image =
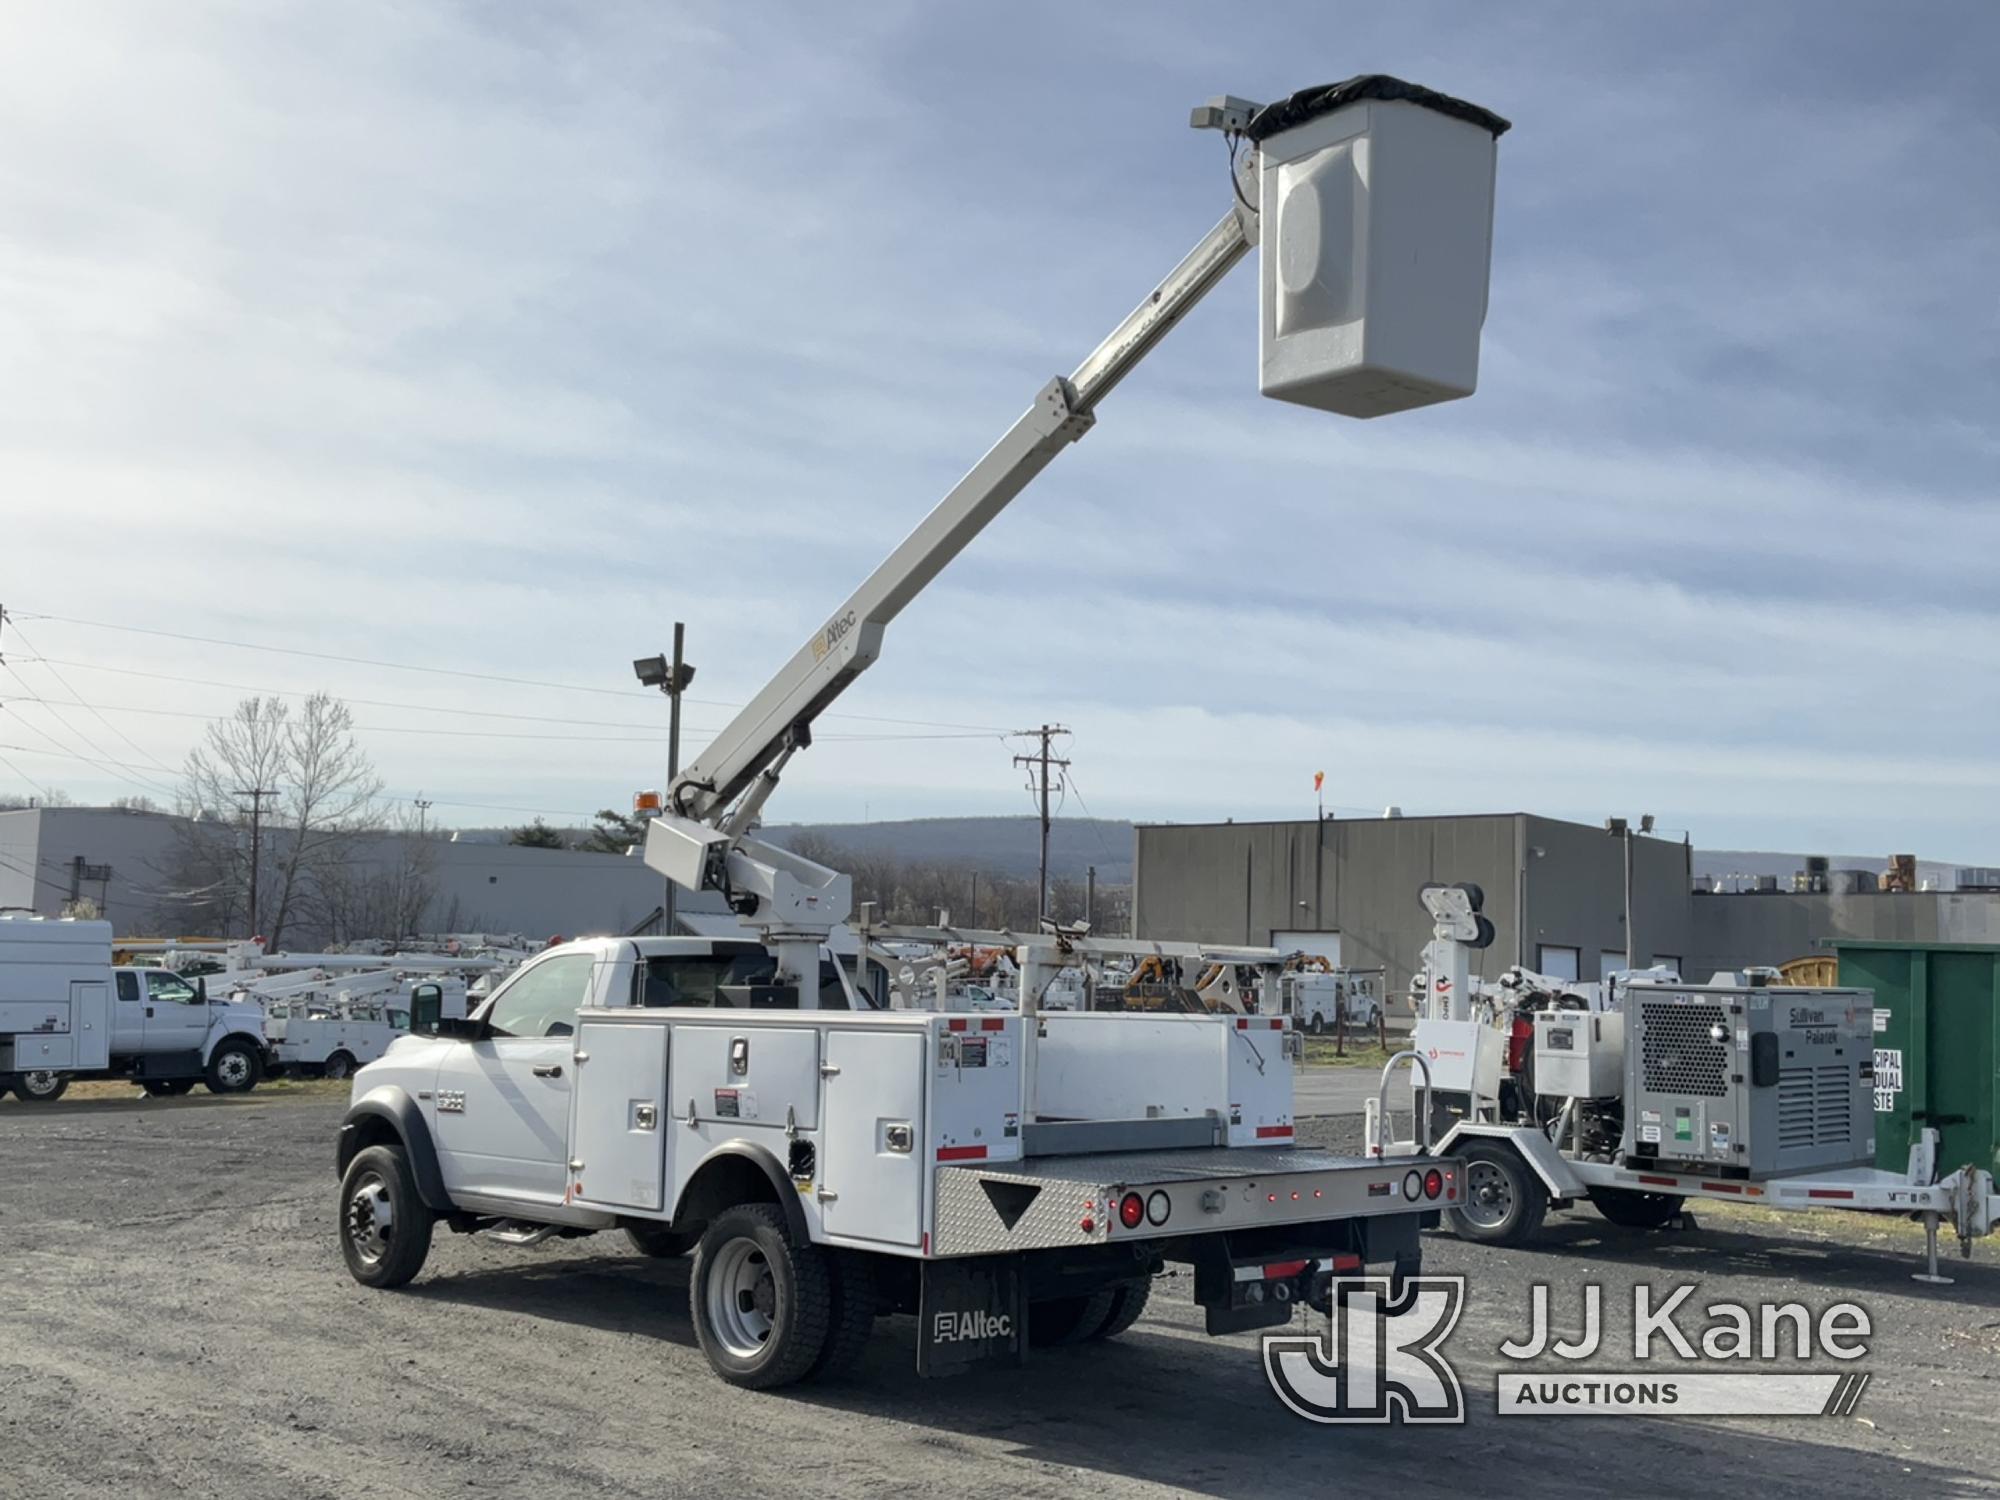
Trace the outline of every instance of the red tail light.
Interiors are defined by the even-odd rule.
[[[1138,1228],[1145,1216],[1145,1202],[1139,1193],[1128,1193],[1119,1201],[1119,1220],[1126,1229]]]
[[[1438,1168],[1432,1168],[1426,1172],[1424,1180],[1424,1192],[1427,1199],[1436,1199],[1442,1190],[1443,1184],[1443,1177]]]

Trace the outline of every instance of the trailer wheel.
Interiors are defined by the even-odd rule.
[[[31,1070],[14,1075],[14,1091],[24,1103],[48,1103],[60,1099],[67,1090],[70,1080],[67,1074],[44,1070]]]
[[[1680,1213],[1684,1199],[1678,1195],[1609,1188],[1590,1188],[1590,1201],[1604,1219],[1620,1227],[1639,1230],[1659,1229],[1670,1222]]]
[[[1149,1276],[1128,1281],[1115,1288],[1110,1310],[1101,1326],[1087,1336],[1095,1341],[1117,1337],[1131,1327],[1143,1313],[1149,1302],[1152,1281]]]
[[[1466,1165],[1465,1197],[1461,1207],[1448,1210],[1454,1230],[1460,1237],[1482,1243],[1516,1246],[1526,1243],[1540,1228],[1548,1206],[1547,1192],[1513,1147],[1503,1142],[1475,1139],[1455,1149]]]
[[[355,1071],[356,1061],[352,1055],[343,1050],[336,1052],[329,1056],[323,1066],[323,1075],[326,1079],[339,1081],[350,1078]]]
[[[211,1055],[207,1067],[204,1081],[210,1092],[218,1094],[246,1093],[253,1089],[262,1078],[262,1062],[256,1050],[243,1039],[231,1038],[220,1043]]]
[[[341,1250],[351,1275],[357,1282],[375,1289],[390,1289],[404,1285],[420,1271],[430,1248],[435,1216],[420,1198],[406,1155],[401,1146],[379,1145],[366,1148],[355,1155],[341,1181],[338,1217]]]
[[[1114,1284],[1086,1294],[1031,1302],[1028,1311],[1028,1333],[1030,1347],[1065,1347],[1082,1342],[1107,1325],[1122,1284]]]
[[[730,1384],[752,1389],[769,1389],[794,1383],[810,1372],[826,1347],[832,1315],[832,1290],[826,1255],[819,1247],[792,1241],[781,1210],[775,1204],[755,1203],[733,1207],[712,1220],[696,1249],[690,1281],[691,1318],[699,1345],[714,1371]]]
[[[196,1080],[182,1078],[180,1079],[145,1079],[140,1081],[140,1085],[145,1094],[150,1097],[179,1097],[191,1091]]]
[[[627,1224],[625,1233],[629,1243],[637,1253],[652,1258],[674,1258],[685,1254],[698,1243],[699,1235],[692,1232],[676,1230],[660,1223]]]

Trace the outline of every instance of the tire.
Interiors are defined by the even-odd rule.
[[[1308,1020],[1306,1028],[1308,1034],[1316,1037],[1322,1035],[1325,1029],[1325,1019],[1322,1013],[1315,1012]]]
[[[391,1289],[406,1284],[418,1273],[428,1256],[435,1217],[419,1196],[404,1150],[399,1146],[377,1145],[358,1152],[341,1178],[337,1211],[338,1230],[342,1254],[352,1277],[362,1285],[377,1289]]]
[[[1540,1228],[1548,1206],[1547,1192],[1512,1146],[1502,1142],[1474,1139],[1454,1151],[1465,1162],[1466,1188],[1463,1206],[1447,1210],[1456,1235],[1475,1242],[1507,1246],[1524,1245]]]
[[[1037,1301],[1030,1304],[1028,1322],[1029,1345],[1036,1348],[1068,1347],[1089,1339],[1108,1323],[1122,1283],[1104,1287],[1088,1294]]]
[[[323,1066],[323,1078],[337,1081],[351,1078],[356,1068],[356,1061],[352,1055],[343,1050],[336,1052],[329,1056]]]
[[[1101,1325],[1087,1336],[1093,1340],[1103,1340],[1117,1337],[1130,1328],[1144,1312],[1149,1302],[1152,1278],[1142,1277],[1120,1284],[1114,1291],[1110,1310]]]
[[[1589,1195],[1592,1204],[1603,1218],[1619,1227],[1637,1230],[1653,1230],[1663,1227],[1680,1214],[1684,1199],[1678,1195],[1609,1188],[1592,1188]]]
[[[180,1097],[191,1091],[195,1083],[194,1079],[142,1079],[139,1085],[148,1097]]]
[[[873,1266],[865,1252],[835,1251],[831,1257],[831,1315],[827,1342],[809,1373],[811,1378],[836,1377],[852,1369],[863,1355],[873,1335],[878,1302]]]
[[[692,1232],[676,1230],[661,1224],[628,1224],[624,1230],[628,1241],[635,1253],[651,1258],[669,1259],[684,1255],[698,1243],[699,1235]]]
[[[14,1075],[13,1090],[23,1103],[51,1103],[61,1098],[66,1092],[70,1082],[69,1075],[48,1070],[31,1070]]]
[[[251,1044],[239,1038],[230,1038],[219,1044],[211,1055],[206,1068],[204,1082],[210,1092],[218,1094],[248,1093],[263,1077],[262,1057]]]
[[[833,1291],[827,1256],[816,1245],[794,1243],[778,1206],[755,1202],[726,1210],[711,1222],[696,1248],[690,1280],[690,1313],[697,1340],[712,1369],[726,1382],[747,1389],[772,1389],[797,1382],[813,1370],[827,1346],[833,1315]]]

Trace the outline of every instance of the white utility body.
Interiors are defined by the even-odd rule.
[[[1478,888],[1430,886],[1421,893],[1435,920],[1411,1047],[1385,1065],[1380,1091],[1367,1110],[1367,1150],[1391,1161],[1405,1154],[1445,1152],[1465,1159],[1465,1193],[1447,1217],[1461,1237],[1497,1244],[1525,1244],[1538,1232],[1546,1210],[1588,1201],[1614,1224],[1655,1230],[1677,1221],[1694,1202],[1748,1203],[1772,1209],[1874,1212],[1919,1218],[1926,1228],[1926,1267],[1915,1279],[1948,1285],[1938,1269],[1939,1227],[1952,1227],[1966,1256],[1974,1239],[1992,1233],[2000,1208],[1991,1174],[1971,1164],[1950,1171],[1938,1158],[1938,1131],[1924,1128],[1905,1161],[1890,1167],[1867,1162],[1763,1172],[1691,1159],[1721,1154],[1707,1145],[1719,1126],[1693,1130],[1681,1160],[1659,1155],[1671,1127],[1647,1122],[1646,1099],[1633,1099],[1631,1078],[1649,1071],[1686,1078],[1710,1052],[1714,1078],[1685,1085],[1720,1099],[1745,1087],[1769,1091],[1777,1134],[1811,1147],[1816,1126],[1857,1158],[1873,1158],[1872,1120],[1862,1141],[1850,1130],[1851,1104],[1818,1067],[1787,1066],[1773,1046],[1768,1080],[1759,1076],[1745,1018],[1781,1008],[1816,1018],[1824,1008],[1827,1046],[1840,1042],[1836,1020],[1857,1038],[1867,1033],[1869,993],[1736,983],[1755,976],[1719,974],[1707,985],[1683,984],[1671,970],[1636,971],[1607,987],[1568,987],[1519,969],[1475,996],[1465,981],[1471,953],[1492,931],[1477,921]],[[1627,1041],[1633,1017],[1650,1011],[1671,1022],[1677,1012],[1718,1017],[1712,1041],[1705,1027],[1668,1027],[1653,1044]],[[1391,1078],[1405,1062],[1411,1066],[1413,1135],[1391,1140],[1388,1103]],[[1866,1089],[1873,1063],[1856,1058],[1858,1069],[1838,1071],[1847,1089]],[[1627,1074],[1627,1052],[1636,1044],[1640,1072]],[[1628,1136],[1624,1116],[1640,1111]]]
[[[339,1146],[341,1247],[352,1275],[368,1286],[400,1286],[421,1269],[435,1223],[523,1242],[621,1227],[649,1254],[696,1251],[689,1284],[693,1328],[716,1373],[741,1386],[779,1386],[846,1362],[883,1310],[919,1313],[919,1369],[929,1374],[1024,1358],[1029,1345],[1111,1336],[1137,1318],[1163,1260],[1188,1262],[1212,1333],[1273,1326],[1364,1263],[1407,1275],[1421,1263],[1417,1231],[1459,1196],[1459,1165],[1442,1156],[1390,1163],[1296,1147],[1277,950],[1111,941],[1077,930],[992,934],[862,927],[854,972],[825,958],[829,937],[851,914],[850,878],[752,835],[790,757],[811,745],[812,723],[879,656],[887,626],[1061,451],[1091,430],[1099,404],[1255,244],[1262,244],[1262,386],[1268,395],[1353,416],[1381,415],[1471,394],[1485,306],[1496,140],[1508,124],[1486,110],[1378,74],[1259,106],[1221,97],[1193,114],[1230,140],[1228,213],[1069,377],[1050,380],[1022,417],[677,777],[647,832],[646,861],[685,889],[716,892],[740,918],[747,941],[625,938],[565,943],[522,966],[466,1021],[400,1042],[359,1073]],[[1046,1006],[1065,971],[1146,955],[1258,968],[1264,1000],[1259,1015],[1101,1014]],[[879,1009],[871,939],[1010,948],[1020,972],[1017,1010],[979,1015]]]
[[[262,1010],[254,1004],[212,996],[202,981],[188,981],[166,970],[112,965],[111,923],[0,914],[0,1093],[10,1088],[23,1102],[49,1102],[61,1097],[73,1080],[126,1079],[159,1096],[183,1093],[202,1081],[214,1092],[243,1092],[255,1087],[270,1063]]]

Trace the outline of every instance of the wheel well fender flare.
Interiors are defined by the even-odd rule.
[[[811,1243],[810,1229],[799,1201],[800,1194],[783,1166],[769,1149],[752,1142],[736,1140],[721,1143],[703,1158],[676,1201],[670,1223],[681,1224],[692,1218],[703,1219],[744,1199],[740,1192],[727,1192],[730,1187],[742,1187],[745,1170],[754,1170],[769,1189],[769,1199],[778,1207],[796,1244]],[[764,1201],[762,1194],[748,1201]]]
[[[371,1090],[353,1103],[342,1121],[336,1149],[336,1171],[343,1174],[354,1157],[366,1147],[381,1144],[400,1144],[410,1164],[420,1197],[428,1207],[443,1214],[454,1210],[445,1186],[431,1134],[419,1108],[405,1089],[386,1083]]]

